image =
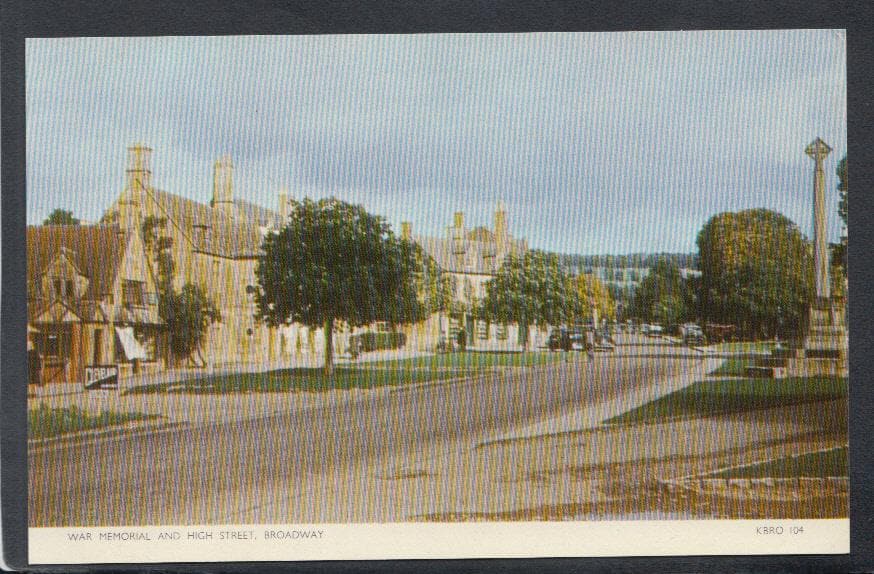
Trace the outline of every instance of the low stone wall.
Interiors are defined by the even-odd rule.
[[[796,499],[813,494],[820,494],[824,492],[837,493],[849,493],[849,477],[828,477],[822,478],[802,477],[800,478],[691,478],[660,481],[669,492],[690,491],[704,495],[754,499]]]

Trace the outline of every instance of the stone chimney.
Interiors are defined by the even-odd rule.
[[[289,215],[289,196],[286,189],[284,188],[279,191],[278,206],[278,212],[281,222],[284,224]]]
[[[411,222],[403,221],[401,224],[401,238],[408,241],[412,240],[412,231]]]
[[[128,148],[127,177],[127,189],[133,191],[137,191],[141,188],[147,189],[151,187],[151,157],[152,149],[142,144],[138,143]]]
[[[233,165],[230,156],[225,156],[216,161],[214,168],[214,182],[212,207],[230,207],[234,205],[233,192]]]
[[[494,232],[497,242],[501,245],[505,244],[509,235],[508,230],[506,206],[500,201],[494,215]]]
[[[464,213],[460,211],[454,213],[454,225],[449,228],[451,243],[452,241],[452,251],[455,256],[459,258],[466,252],[467,248],[464,226]]]

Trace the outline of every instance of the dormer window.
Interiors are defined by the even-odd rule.
[[[53,285],[53,293],[56,298],[73,298],[74,294],[74,283],[72,279],[54,278],[52,283]]]

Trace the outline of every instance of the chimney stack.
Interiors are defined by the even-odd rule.
[[[214,171],[214,180],[213,199],[212,203],[213,207],[229,206],[233,206],[233,165],[230,156],[224,156],[215,162]]]
[[[508,235],[507,216],[506,208],[503,202],[499,202],[497,209],[494,216],[494,232],[499,241],[502,241],[506,239]]]
[[[402,239],[407,240],[412,240],[412,233],[411,222],[403,221],[401,224],[401,235]]]
[[[279,197],[278,201],[279,201],[278,211],[280,219],[282,224],[284,224],[289,215],[289,196],[286,189],[284,188],[280,190]]]
[[[454,213],[454,226],[458,229],[464,229],[464,213],[461,211],[459,211]]]
[[[136,190],[141,187],[147,189],[151,187],[151,157],[152,149],[142,144],[138,143],[128,148],[127,183],[127,188],[132,191]]]

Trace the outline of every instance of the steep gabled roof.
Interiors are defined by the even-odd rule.
[[[246,201],[236,200],[232,206],[212,207],[178,195],[152,188],[147,193],[153,198],[165,215],[177,225],[192,244],[196,251],[228,258],[247,258],[256,257],[260,254],[262,239],[261,228],[271,226],[278,221],[278,215],[274,212]]]
[[[420,245],[435,261],[439,267],[445,271],[460,273],[494,274],[502,264],[505,257],[510,253],[519,254],[525,251],[524,242],[509,237],[508,242],[503,252],[499,251],[496,240],[489,240],[483,233],[468,234],[463,241],[464,253],[459,255],[454,252],[454,240],[447,237],[414,236],[414,241]],[[475,237],[485,237],[487,240],[479,240]]]
[[[28,226],[26,242],[27,260],[27,282],[30,296],[36,296],[34,288],[39,285],[40,279],[50,265],[61,255],[65,255],[81,274],[88,279],[88,287],[82,298],[96,300],[111,292],[113,280],[124,254],[129,238],[117,225],[49,225],[47,226]]]

